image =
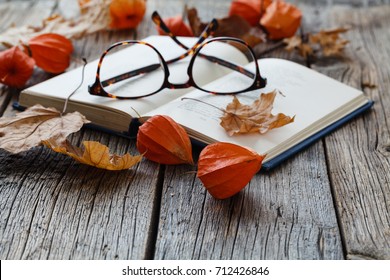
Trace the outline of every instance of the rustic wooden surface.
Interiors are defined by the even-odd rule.
[[[206,192],[194,174],[191,166],[161,166],[144,159],[133,171],[109,172],[78,164],[70,159],[41,147],[15,155],[0,150],[0,259],[390,259],[390,126],[389,122],[390,54],[390,8],[387,1],[292,1],[304,11],[303,32],[348,25],[351,29],[345,36],[350,42],[343,57],[335,58],[323,58],[308,62],[298,56],[279,50],[267,54],[267,56],[282,57],[304,64],[362,90],[375,101],[374,108],[292,158],[270,172],[257,174],[246,188],[235,197],[222,201],[215,200]],[[173,0],[147,0],[147,16],[136,31],[102,32],[74,41],[77,56],[94,59],[112,42],[124,39],[144,37],[157,32],[149,19],[152,11],[157,10],[165,17],[181,13],[185,1]],[[20,25],[36,23],[58,10],[58,1],[0,1],[0,33],[13,23]],[[72,142],[79,143],[84,140],[98,140],[117,152],[136,153],[135,142],[86,128],[71,137]],[[197,7],[203,20],[226,15],[230,1],[203,1],[186,1]],[[15,113],[11,106],[19,91],[0,85],[0,115],[11,115]],[[51,76],[37,70],[27,86],[45,80]],[[264,45],[255,49],[260,51],[268,46]]]

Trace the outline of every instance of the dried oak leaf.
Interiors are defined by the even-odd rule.
[[[344,33],[349,30],[345,28],[335,28],[337,29],[326,30],[322,30],[318,33],[309,35],[309,43],[314,44],[319,44],[320,47],[324,56],[340,55],[346,44],[350,42],[341,38],[339,34]]]
[[[305,58],[310,55],[317,54],[322,54],[323,56],[327,56],[340,55],[346,45],[350,42],[341,38],[340,34],[345,32],[349,30],[345,28],[337,28],[335,29],[327,30],[323,30],[319,32],[311,34],[305,34],[302,40],[302,36],[295,35],[289,38],[285,38],[283,41],[286,45],[285,50],[290,51],[297,50],[300,55]]]
[[[312,45],[311,45],[307,43],[303,42],[301,36],[296,35],[294,36],[289,38],[285,38],[283,41],[286,45],[285,49],[290,52],[294,50],[297,50],[300,55],[305,58],[309,57],[308,56],[313,54],[314,52]]]
[[[64,141],[69,134],[79,131],[84,124],[89,122],[84,116],[77,112],[70,113],[62,115],[60,112],[53,108],[46,108],[40,105],[34,105],[23,112],[19,113],[12,117],[6,117],[0,118],[0,148],[8,151],[12,153],[17,153],[25,151],[33,147],[40,145],[42,141],[50,138],[54,138],[58,141]]]
[[[83,141],[84,149],[73,146],[68,140],[62,141],[58,141],[54,138],[50,138],[50,139],[42,141],[44,145],[56,152],[64,154],[69,156],[81,163],[103,169],[110,170],[122,170],[130,168],[142,160],[142,155],[133,156],[127,153],[121,156],[114,154],[110,154],[108,147],[98,142],[94,141]]]
[[[282,113],[275,115],[271,113],[277,92],[275,90],[268,93],[262,93],[259,98],[250,105],[244,105],[240,103],[236,96],[233,97],[233,101],[227,105],[224,114],[221,118],[221,125],[227,132],[230,136],[238,134],[244,134],[256,132],[263,134],[272,129],[286,125],[294,121],[295,116],[291,117],[287,116]]]

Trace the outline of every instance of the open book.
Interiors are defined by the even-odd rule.
[[[194,98],[222,108],[232,101],[232,96],[215,95],[192,88],[187,89],[163,90],[151,96],[134,100],[121,100],[89,95],[87,87],[94,82],[98,60],[91,62],[85,67],[85,79],[81,88],[71,97],[66,111],[78,111],[86,116],[93,124],[106,130],[127,135],[132,128],[132,121],[140,116],[145,117],[161,114],[168,115],[184,127],[192,138],[206,144],[217,142],[230,142],[254,149],[261,154],[267,154],[262,166],[266,169],[272,168],[290,156],[328,133],[370,107],[373,102],[366,98],[362,92],[296,63],[280,59],[267,58],[258,60],[261,75],[268,80],[265,88],[236,95],[242,104],[250,104],[262,94],[277,89],[284,94],[276,96],[273,112],[296,117],[294,122],[263,134],[256,133],[245,135],[229,136],[220,125],[221,111],[205,104],[188,99],[181,99],[185,97]],[[19,104],[25,108],[37,104],[62,110],[66,99],[78,85],[81,79],[82,69],[78,68],[26,89],[20,95]],[[183,53],[183,49],[177,45],[168,36],[152,36],[144,39],[157,48],[167,60]],[[205,65],[201,71],[203,84],[215,83],[214,87],[226,86],[230,78],[222,73],[213,71]],[[187,63],[177,63],[170,66],[172,82],[181,83],[187,81]],[[230,56],[239,59],[246,59],[234,48],[227,46],[220,49],[219,52],[225,52],[224,57]],[[109,57],[113,64],[127,54],[118,52]],[[191,48],[196,38],[179,38],[183,43]]]

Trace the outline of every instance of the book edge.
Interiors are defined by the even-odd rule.
[[[374,105],[374,101],[368,99],[368,102],[362,106],[358,108],[342,118],[332,123],[316,133],[302,141],[268,161],[263,164],[261,170],[268,171],[278,166],[287,159],[313,144],[322,138],[328,135],[354,118],[368,110]]]

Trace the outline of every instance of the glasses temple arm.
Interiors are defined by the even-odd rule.
[[[129,72],[124,73],[105,80],[103,81],[101,81],[101,85],[104,87],[121,81],[127,79],[143,74],[151,72],[161,67],[161,64],[157,63],[158,64],[154,64],[137,69],[133,70]]]
[[[205,28],[196,44],[190,49],[182,43],[174,36],[166,25],[162,20],[158,13],[154,12],[152,15],[152,20],[166,32],[170,34],[170,36],[173,40],[176,43],[183,48],[187,50],[186,53],[176,58],[167,61],[167,64],[170,64],[186,57],[198,47],[211,33],[213,31],[218,27],[217,21],[215,19],[211,21],[209,25]],[[159,68],[161,64],[153,64],[155,65],[148,66],[133,70],[129,72],[121,74],[103,81],[101,81],[102,87],[107,86],[138,75],[147,73]]]
[[[180,60],[188,56],[192,52],[194,52],[199,45],[206,39],[207,39],[214,30],[218,27],[218,23],[216,19],[213,19],[202,32],[196,44],[191,48],[188,47],[178,40],[177,38],[170,30],[163,21],[159,14],[155,11],[152,15],[152,19],[154,23],[158,26],[165,32],[166,32],[173,41],[187,51],[186,53],[176,58],[167,61],[167,64],[170,64]],[[103,81],[101,81],[102,86],[106,86],[138,75],[148,73],[153,71],[157,69],[162,65],[158,64],[154,64],[149,66],[148,66],[137,69],[131,71],[111,78]],[[255,78],[255,74],[235,64],[225,60],[216,57],[198,53],[199,56],[204,58],[210,61],[226,67],[233,70],[241,73],[251,78]]]
[[[183,48],[187,50],[194,50],[207,38],[208,38],[211,33],[218,28],[218,23],[216,19],[213,19],[201,34],[198,41],[191,49],[180,42],[177,38],[171,31],[167,25],[166,25],[157,11],[154,11],[152,15],[152,19],[155,24],[159,27],[176,43]],[[226,67],[243,74],[251,78],[254,78],[255,74],[239,66],[232,63],[216,57],[198,53],[198,55],[210,61]],[[183,56],[181,56],[170,60],[166,63],[169,64],[175,62],[183,58]],[[188,54],[184,55],[187,56]]]

